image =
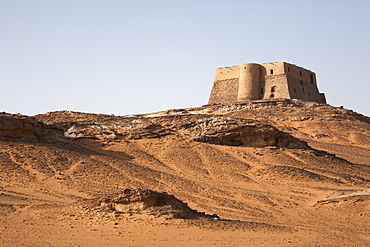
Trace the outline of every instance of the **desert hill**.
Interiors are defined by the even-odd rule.
[[[3,245],[8,246],[90,246],[111,245],[154,246],[195,245],[246,246],[250,245],[285,246],[289,244],[296,246],[367,246],[370,242],[370,141],[370,118],[346,109],[323,104],[295,100],[278,99],[226,105],[206,105],[202,107],[171,110],[148,114],[121,116],[64,111],[52,112],[31,117],[0,113],[1,173],[0,213]],[[148,199],[121,199],[138,189],[160,194],[160,207],[144,206]],[[163,211],[168,208],[185,217],[176,217]],[[119,208],[131,209],[120,211],[112,204],[118,200],[123,203]],[[177,200],[164,200],[162,192]]]

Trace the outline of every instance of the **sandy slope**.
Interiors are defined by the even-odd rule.
[[[258,102],[241,105],[215,106],[161,112],[148,115],[120,117],[68,112],[49,113],[31,118],[4,114],[0,121],[4,130],[0,134],[1,192],[0,196],[1,242],[4,246],[220,246],[364,246],[370,245],[370,196],[368,191],[370,183],[370,119],[345,109],[318,104],[282,100],[273,102]],[[170,217],[141,214],[119,213],[92,206],[93,199],[119,192],[128,188],[145,188],[174,195],[194,209],[209,215],[216,214],[221,218],[177,219]],[[199,134],[230,127],[231,122],[220,117],[258,120],[256,132],[251,133],[238,129],[240,135],[250,134],[249,140],[258,146],[236,146],[212,144],[200,141]],[[260,146],[260,135],[267,140],[269,132],[295,144],[286,147]],[[223,120],[223,126],[210,125],[208,119],[216,118]],[[219,132],[212,137],[212,141],[229,136]],[[23,123],[16,127],[9,119],[17,119]],[[88,137],[73,138],[77,133]],[[70,138],[63,137],[63,132],[69,134]],[[200,125],[186,126],[192,122]]]

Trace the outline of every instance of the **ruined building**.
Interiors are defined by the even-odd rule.
[[[298,99],[306,101],[312,101],[322,103],[326,103],[326,99],[324,94],[319,92],[317,85],[316,76],[314,72],[295,65],[284,62],[276,62],[263,64],[249,63],[243,64],[239,66],[225,67],[217,69],[211,93],[208,102],[209,104],[220,103],[229,103],[241,101],[277,98]]]

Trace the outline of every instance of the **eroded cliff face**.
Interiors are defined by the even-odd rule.
[[[147,189],[126,189],[123,191],[114,195],[110,195],[100,199],[95,199],[96,208],[107,211],[111,211],[120,213],[139,214],[144,214],[153,215],[157,217],[162,216],[169,218],[194,219],[205,215],[192,209],[186,204],[172,195]]]
[[[139,119],[127,119],[123,121],[111,123],[98,122],[93,124],[87,123],[74,124],[64,132],[65,136],[71,138],[90,138],[115,141],[124,140],[133,140],[151,138],[160,138],[164,136],[171,135],[180,136],[185,139],[194,141],[220,145],[254,147],[304,147],[304,143],[268,124],[253,120],[232,118],[228,117],[213,115],[187,115],[183,116],[179,116],[174,119],[171,117],[145,118]]]
[[[57,137],[58,136],[63,136],[63,131],[56,126],[47,125],[34,119],[30,117],[17,114],[17,115],[10,114],[4,113],[0,113],[0,140],[7,141],[13,140],[14,141],[37,141],[41,139],[44,140],[51,136]]]
[[[267,122],[267,121],[230,117],[218,114],[203,114],[196,111],[172,111],[149,115],[143,115],[124,117],[111,117],[107,119],[100,119],[99,117],[92,119],[94,115],[86,115],[87,119],[80,118],[81,113],[67,112],[51,113],[51,119],[57,114],[65,114],[67,119],[73,119],[69,116],[76,115],[75,121],[57,122],[53,124],[63,129],[65,137],[74,139],[85,138],[89,138],[108,141],[113,141],[134,140],[150,138],[159,138],[170,135],[179,136],[184,139],[218,145],[253,147],[265,147],[276,148],[280,147],[289,148],[307,148],[306,143],[278,129]],[[207,108],[202,109],[206,112]]]

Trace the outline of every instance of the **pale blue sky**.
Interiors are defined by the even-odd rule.
[[[23,0],[0,0],[0,111],[30,115],[63,109],[76,111],[122,115],[145,113],[168,109],[200,106],[207,103],[216,68],[251,62],[262,63],[284,61],[296,64],[316,72],[320,91],[325,93],[329,104],[348,108],[370,117],[370,0],[282,0],[278,1],[218,0],[135,0],[128,1],[108,0]]]

